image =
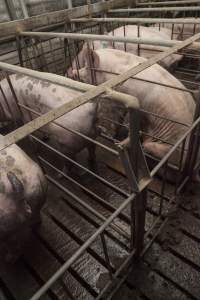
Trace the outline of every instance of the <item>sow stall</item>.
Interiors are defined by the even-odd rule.
[[[165,157],[160,161],[145,154],[141,146],[140,135],[140,120],[142,115],[150,113],[140,109],[138,99],[115,91],[119,85],[173,53],[181,53],[192,62],[199,59],[198,41],[200,37],[199,33],[187,38],[183,41],[150,41],[138,38],[119,37],[102,35],[105,29],[112,29],[122,24],[146,24],[176,24],[181,20],[121,18],[113,18],[79,19],[68,19],[56,25],[51,25],[40,31],[28,28],[19,32],[16,37],[16,47],[21,67],[1,62],[2,78],[7,78],[11,91],[20,111],[28,111],[33,120],[23,125],[13,124],[17,128],[10,130],[9,125],[0,141],[1,150],[14,143],[18,143],[41,164],[49,184],[48,198],[42,213],[42,225],[38,230],[34,230],[31,240],[17,264],[13,266],[0,265],[0,280],[2,291],[8,299],[105,299],[117,299],[116,293],[125,281],[129,288],[133,288],[137,278],[132,281],[128,275],[137,267],[137,261],[143,258],[153,245],[159,248],[159,235],[170,219],[171,208],[179,207],[182,213],[187,211],[187,207],[182,201],[182,192],[191,180],[192,171],[198,167],[199,161],[196,160],[199,147],[199,135],[200,121],[198,83],[193,78],[199,71],[194,69],[192,63],[189,67],[176,71],[185,76],[189,74],[189,78],[180,78],[188,86],[182,90],[193,95],[197,103],[193,124],[178,124],[187,127],[186,132],[172,147]],[[93,101],[103,96],[124,105],[129,115],[129,121],[126,125],[129,130],[129,139],[117,140],[101,132],[95,141],[84,135],[80,136],[97,147],[97,171],[88,166],[83,152],[76,161],[48,145],[48,141],[42,140],[37,136],[36,131],[52,121],[55,125],[57,119],[64,114],[89,101]],[[66,78],[56,74],[64,74],[85,41],[95,40],[122,42],[126,51],[126,43],[136,43],[140,53],[140,45],[157,44],[169,47],[166,51],[157,53],[143,63],[98,86],[94,86]],[[43,115],[24,104],[20,104],[9,77],[11,73],[23,74],[42,81],[68,87],[83,92],[81,96],[62,106],[50,111]],[[173,279],[169,282],[173,285],[179,299],[199,299],[198,272],[199,261],[192,256],[188,257],[172,249],[193,271],[183,279],[182,285]],[[70,161],[77,170],[83,172],[82,176],[65,174],[57,165],[57,159]],[[199,242],[199,235],[194,233],[188,224],[182,224],[184,233],[195,241]],[[178,165],[171,165],[170,158],[177,149],[181,149],[181,158]],[[167,179],[171,169],[176,175],[175,183],[171,184]],[[146,295],[143,290],[139,295],[140,299],[152,299],[153,295]],[[59,67],[57,63],[57,50],[64,54]],[[199,215],[196,211],[190,215],[199,225]],[[81,134],[66,126],[64,129],[79,136]],[[185,142],[190,137],[189,150],[185,152]],[[103,283],[99,283],[102,274],[108,275]],[[195,284],[189,282],[188,277],[192,274]],[[95,29],[96,35],[88,34],[88,30]],[[199,24],[199,20],[193,21],[194,29]],[[91,65],[91,72],[103,72],[103,70],[95,70]],[[46,30],[55,30],[55,26],[60,32],[46,32]],[[175,87],[165,85],[169,92]],[[192,21],[182,20],[181,24],[186,24]],[[58,180],[57,173],[62,174],[63,178]],[[153,166],[147,162],[147,158],[153,161]],[[162,177],[156,177],[162,168]],[[182,160],[186,152],[186,164]],[[109,119],[108,122],[115,124],[115,120]],[[93,11],[99,14],[105,10]],[[76,65],[80,65],[77,56]],[[154,118],[163,118],[155,114]],[[158,84],[152,80],[150,84]],[[176,120],[166,120],[172,123]],[[48,69],[51,64],[53,69]],[[87,30],[87,34],[81,33]]]

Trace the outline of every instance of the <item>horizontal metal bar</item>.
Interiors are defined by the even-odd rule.
[[[109,10],[109,13],[126,13],[147,12],[161,12],[178,11],[198,11],[200,10],[200,6],[186,6],[184,7],[162,7],[144,8],[137,8],[119,9],[115,9]]]
[[[150,24],[162,24],[166,23],[171,24],[200,24],[200,18],[153,18],[143,18],[135,17],[137,18],[131,17],[107,17],[103,18],[84,18],[70,19],[70,22],[77,23],[86,23],[90,22],[107,23],[114,22],[118,23],[135,24],[145,24],[143,23]]]
[[[107,89],[115,87],[122,83],[126,81],[132,76],[137,74],[156,63],[168,56],[181,49],[188,46],[200,38],[200,32],[186,40],[159,54],[154,56],[148,60],[138,65],[131,68],[125,72],[105,82],[100,85],[93,88],[69,102],[48,112],[42,116],[39,117],[19,128],[10,133],[5,136],[0,136],[0,150],[1,150],[25,137],[41,127],[55,120],[60,117],[66,113],[95,98],[100,96],[105,93]],[[60,76],[63,80],[67,80],[64,77]],[[1,67],[3,63],[0,63],[0,69]],[[56,75],[51,74],[51,75],[56,77]],[[18,68],[15,66],[11,66],[13,67]]]
[[[140,2],[142,3],[138,2],[136,5],[137,7],[142,6],[151,6],[162,5],[166,6],[169,5],[173,4],[171,5],[176,5],[189,4],[200,3],[200,0],[182,0],[180,1],[165,1],[159,2],[161,1],[156,2],[158,1],[150,2]]]
[[[30,300],[38,300],[55,282],[55,281],[59,279],[74,262],[81,256],[84,252],[95,240],[111,223],[119,214],[121,212],[126,208],[130,202],[134,200],[135,194],[132,194],[129,198],[124,201],[120,206],[101,226],[84,244],[80,247],[70,259],[66,261],[60,269],[56,272],[54,274],[31,298]]]
[[[78,40],[92,40],[109,41],[114,42],[129,43],[140,44],[151,45],[168,47],[172,47],[175,45],[183,43],[181,42],[183,41],[173,40],[151,39],[134,37],[107,35],[86,34],[74,33],[69,33],[47,32],[21,32],[20,34],[21,36],[50,38],[64,38]],[[190,49],[195,50],[199,50],[200,48],[200,43],[198,42],[194,42],[190,47]]]
[[[180,42],[182,41],[172,40],[150,39],[133,37],[127,37],[121,36],[123,37],[117,36],[103,35],[89,34],[69,33],[48,32],[21,32],[20,35],[23,36],[33,37],[37,37],[50,38],[48,37],[55,38],[62,38],[78,40],[91,40],[110,41],[114,42],[133,43],[140,44],[153,45],[169,47],[171,47],[177,44],[178,44],[182,43]]]

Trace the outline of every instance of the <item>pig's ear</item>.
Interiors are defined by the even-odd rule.
[[[17,200],[21,199],[23,200],[24,191],[24,187],[22,183],[13,172],[8,172],[7,175],[7,177],[10,182],[12,187],[15,194],[14,193],[14,198]]]
[[[89,48],[84,48],[83,51],[83,60],[85,64],[85,66],[90,66],[90,60],[92,64],[92,67],[97,68],[99,67],[100,61],[98,54],[93,50]]]

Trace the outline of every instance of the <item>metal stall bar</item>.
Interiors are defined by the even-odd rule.
[[[94,18],[88,19],[90,18],[84,18],[70,19],[70,22],[80,23],[97,22],[108,23],[113,22],[122,23],[133,24],[137,23],[156,24],[162,23],[175,24],[192,24],[192,25],[196,24],[200,24],[200,18],[173,18],[175,19],[169,18],[143,18],[135,17],[137,18],[131,17],[107,17],[105,18]]]
[[[25,1],[23,0],[19,0],[20,2],[21,7],[24,17],[24,18],[28,18],[29,17],[28,12]]]
[[[137,3],[136,7],[137,6],[153,6],[162,5],[166,6],[170,5],[174,5],[191,4],[197,4],[199,3],[200,5],[200,0],[182,0],[180,1],[163,1],[159,2],[161,1],[151,2],[142,2]]]
[[[137,38],[133,38],[116,36],[100,35],[88,34],[68,33],[47,32],[21,32],[20,35],[23,36],[35,37],[52,38],[58,37],[59,38],[64,38],[82,40],[91,40],[110,41],[114,42],[131,43],[141,44],[152,45],[170,47],[172,47],[179,44],[181,45],[182,41],[172,40],[167,40],[153,39]],[[192,49],[200,49],[200,43],[196,42],[197,43],[192,43]]]
[[[60,278],[73,263],[81,256],[83,252],[87,250],[87,249],[95,240],[101,233],[103,233],[106,228],[119,214],[123,210],[127,207],[129,203],[131,203],[134,199],[135,195],[133,193],[129,198],[125,200],[115,212],[109,217],[93,235],[86,241],[70,259],[65,263],[63,265],[43,286],[33,295],[30,300],[37,300],[53,285],[56,280]]]
[[[161,12],[178,11],[198,11],[200,10],[200,6],[186,6],[184,7],[162,7],[144,8],[137,8],[119,9],[113,9],[109,10],[109,13],[130,13],[147,12]]]
[[[130,69],[122,74],[117,76],[102,84],[90,90],[71,101],[61,106],[50,111],[42,116],[35,119],[34,120],[1,138],[0,145],[0,150],[3,149],[21,139],[43,126],[51,122],[60,117],[64,114],[89,101],[94,98],[99,96],[106,92],[108,88],[113,88],[127,80],[132,76],[137,74],[156,63],[168,56],[188,46],[200,38],[200,33],[194,36],[167,50],[153,57],[137,66]],[[3,63],[0,63],[0,68],[9,71],[14,72],[20,70],[23,74],[23,68],[18,67]],[[33,74],[34,70],[29,70],[29,75]],[[57,78],[57,76],[52,74],[48,74],[52,76],[51,78]],[[65,78],[61,77],[64,83]],[[44,75],[43,79],[46,80],[45,75]],[[76,83],[77,85],[81,83]]]

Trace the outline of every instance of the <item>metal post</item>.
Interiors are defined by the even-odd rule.
[[[16,10],[14,5],[13,0],[5,0],[6,5],[8,10],[9,15],[11,19],[11,20],[15,20],[19,18],[17,18]]]
[[[28,18],[29,17],[27,8],[25,3],[24,0],[19,0],[20,2],[21,7],[23,14],[24,18]]]
[[[72,0],[67,0],[68,8],[68,9],[72,9],[73,5],[72,7]]]
[[[197,157],[199,150],[199,129],[200,131],[199,124],[192,132],[190,137],[188,149],[184,167],[183,174],[184,177],[189,176],[190,180],[191,179],[192,175],[195,165]],[[199,91],[195,93],[196,107],[194,118],[194,122],[199,118],[200,114],[200,91],[198,90]]]
[[[87,0],[88,10],[89,19],[90,18],[92,18],[92,9],[91,0]]]

